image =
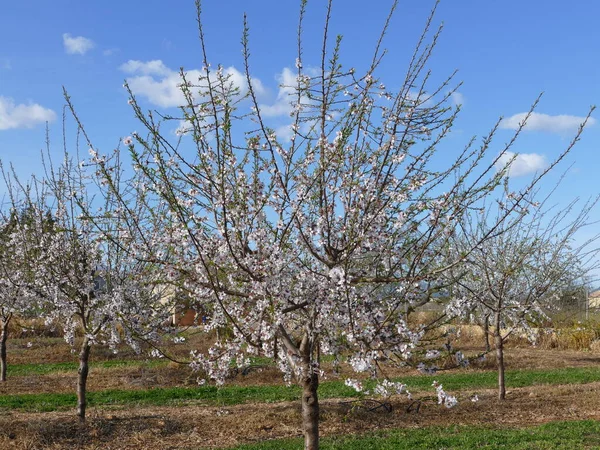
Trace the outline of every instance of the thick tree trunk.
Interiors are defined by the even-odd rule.
[[[6,319],[1,322],[0,345],[0,382],[6,382],[7,376],[7,363],[6,359],[7,357],[6,344],[8,336],[8,326],[11,318]]]
[[[283,326],[279,324],[279,336],[283,345],[286,347],[288,360],[290,364],[295,370],[300,369],[300,373],[295,379],[302,388],[302,396],[301,400],[302,408],[302,422],[304,438],[304,450],[319,450],[319,416],[318,387],[319,383],[318,372],[314,366],[312,357],[315,349],[314,342],[309,336],[309,332],[306,331],[299,345],[296,344],[288,334]],[[300,367],[297,365],[298,361],[294,356],[301,359]]]
[[[86,391],[87,379],[89,371],[89,357],[91,348],[88,337],[84,337],[79,356],[78,382],[77,385],[77,412],[80,422],[85,422],[86,406],[87,406],[86,397]]]
[[[318,388],[319,381],[317,373],[309,367],[305,367],[305,375],[302,381],[302,412],[304,439],[305,443],[304,450],[318,450],[319,446],[319,417]]]
[[[485,344],[486,352],[488,352],[491,350],[490,339],[490,338],[489,315],[486,315],[484,321],[483,329],[485,337]]]
[[[503,341],[500,327],[501,325],[500,316],[501,315],[497,314],[494,334],[497,360],[498,376],[498,400],[504,400],[506,396],[505,379],[505,368],[503,354],[503,347],[504,341]]]

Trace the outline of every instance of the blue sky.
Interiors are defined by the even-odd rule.
[[[175,112],[178,97],[173,94],[174,72],[182,66],[189,71],[202,67],[193,1],[140,0],[92,2],[69,0],[26,0],[0,3],[0,160],[14,163],[19,174],[40,173],[39,151],[45,146],[45,121],[49,121],[52,153],[61,155],[62,85],[67,88],[98,149],[107,152],[138,127],[128,104],[123,82],[128,77],[143,107]],[[434,80],[442,80],[456,68],[463,85],[459,90],[463,110],[448,144],[461,148],[472,135],[484,136],[500,115],[506,118],[490,153],[490,159],[511,136],[511,129],[541,91],[544,95],[533,120],[514,150],[522,154],[512,174],[517,184],[561,152],[592,104],[600,103],[600,65],[598,58],[600,2],[589,0],[570,2],[555,0],[505,0],[498,2],[475,0],[442,0],[433,24],[444,23],[444,31],[430,64]],[[252,1],[232,0],[224,1],[205,0],[203,5],[210,63],[242,70],[241,37],[243,12],[247,12],[250,25],[253,76],[263,84],[262,104],[277,107],[278,83],[285,68],[294,68],[298,1],[268,0]],[[345,64],[359,69],[365,65],[391,1],[336,0],[333,5],[332,34],[344,34],[342,49]],[[433,2],[428,0],[401,0],[385,45],[390,50],[379,76],[389,87],[397,86],[403,78],[409,58]],[[600,123],[592,123],[562,169],[570,169],[557,196],[557,202],[566,202],[576,196],[585,197],[600,192],[598,183]],[[325,7],[324,0],[309,1],[305,27],[305,65],[317,65]],[[75,143],[75,133],[67,133],[69,150]],[[545,180],[548,186],[557,179],[558,173]]]

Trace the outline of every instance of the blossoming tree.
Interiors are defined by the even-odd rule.
[[[458,278],[452,293],[454,297],[448,308],[461,310],[464,315],[491,317],[493,327],[485,331],[493,336],[498,372],[498,398],[503,401],[506,395],[505,378],[504,344],[514,332],[525,333],[534,341],[536,336],[530,325],[538,319],[547,318],[546,314],[563,294],[571,291],[573,286],[595,268],[595,258],[598,252],[592,245],[599,236],[576,241],[578,234],[586,226],[591,208],[596,204],[597,200],[588,202],[578,212],[575,201],[566,208],[554,213],[547,206],[550,196],[540,204],[529,200],[529,205],[514,212],[503,222],[496,232],[490,233],[490,224],[496,224],[496,217],[492,217],[492,210],[465,217],[461,231],[454,246],[454,252],[469,254],[455,270],[464,271],[465,275]],[[502,214],[505,206],[499,201],[495,214]],[[470,251],[474,241],[480,243],[474,251]],[[487,234],[491,236],[482,243],[481,237]]]
[[[22,244],[21,237],[28,237],[17,231],[18,223],[26,220],[27,211],[18,212],[11,207],[1,220],[0,225],[0,349],[0,381],[6,381],[7,369],[7,352],[6,345],[8,337],[8,328],[15,315],[34,310],[36,297],[31,288],[32,273],[29,269],[29,256],[26,251],[27,246]]]
[[[275,356],[286,379],[301,385],[305,449],[318,449],[319,379],[328,375],[320,363],[322,354],[345,359],[356,372],[385,378],[385,365],[408,364],[430,326],[410,325],[409,316],[455,281],[452,268],[491,236],[504,216],[464,252],[449,259],[449,246],[460,219],[498,186],[505,173],[494,168],[512,141],[493,158],[488,151],[496,126],[477,148],[473,142],[452,156],[436,152],[450,131],[457,111],[448,106],[451,79],[429,89],[426,65],[439,35],[435,32],[427,45],[431,16],[398,90],[389,89],[377,78],[383,55],[382,42],[393,15],[389,15],[365,73],[343,68],[340,55],[341,36],[331,42],[329,25],[332,3],[328,3],[321,54],[316,62],[304,55],[302,43],[305,2],[301,2],[295,80],[283,90],[289,94],[290,126],[285,131],[270,124],[257,97],[251,74],[247,25],[243,35],[245,82],[241,82],[221,67],[210,67],[199,2],[198,19],[204,68],[193,80],[182,70],[180,87],[185,100],[179,117],[160,116],[180,122],[178,139],[163,131],[168,125],[155,113],[145,113],[130,90],[130,104],[147,133],[136,133],[128,143],[137,179],[149,204],[165,209],[168,218],[154,244],[169,251],[161,267],[183,281],[182,287],[201,303],[208,318],[204,331],[226,328],[206,353],[195,352],[193,365],[219,384],[224,382],[234,360],[240,365],[253,355]],[[101,157],[97,161],[105,188],[117,193],[111,172]],[[523,192],[507,205],[506,216],[522,202]],[[379,392],[406,388],[389,382],[378,386]],[[358,380],[348,380],[349,384],[360,387]]]
[[[46,173],[44,179],[35,179],[34,189],[26,189],[17,181],[9,184],[12,198],[22,198],[28,212],[26,220],[17,221],[15,234],[21,237],[20,244],[26,253],[27,265],[34,274],[27,287],[40,298],[41,309],[46,320],[59,322],[64,330],[66,342],[74,346],[79,344],[79,363],[77,387],[77,415],[84,422],[86,411],[86,391],[90,355],[93,344],[108,345],[116,351],[116,345],[123,341],[139,349],[132,330],[137,328],[147,330],[150,323],[157,324],[164,319],[159,300],[160,294],[146,280],[149,275],[146,264],[131,255],[136,235],[129,233],[111,198],[103,198],[101,202],[93,202],[93,180],[77,160],[66,155],[61,164],[55,165],[49,160],[45,161]]]

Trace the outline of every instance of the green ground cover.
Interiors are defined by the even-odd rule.
[[[297,386],[272,385],[250,386],[226,385],[220,388],[212,386],[175,387],[140,390],[115,390],[93,391],[88,393],[89,406],[136,404],[160,406],[190,401],[196,401],[210,405],[230,405],[253,402],[273,402],[298,400],[301,392]],[[545,384],[557,385],[572,384],[582,384],[600,381],[600,368],[590,367],[581,368],[564,368],[549,370],[527,370],[507,371],[506,380],[508,388],[522,387]],[[448,392],[494,388],[496,384],[496,373],[492,371],[466,371],[459,373],[442,373],[431,376],[407,376],[397,380],[408,384],[408,389],[413,392],[432,390],[431,384],[434,379],[440,382]],[[40,393],[38,394],[13,394],[0,396],[0,408],[28,411],[51,411],[72,408],[75,403],[75,393]],[[331,381],[320,384],[319,393],[321,399],[334,398],[355,398],[363,395],[346,386],[342,381]],[[368,381],[364,383],[367,389],[374,384]]]
[[[587,421],[554,422],[535,427],[519,428],[498,428],[474,426],[427,427],[416,429],[403,429],[391,430],[359,436],[326,437],[321,440],[321,449],[326,450],[354,450],[377,449],[381,450],[450,449],[512,449],[516,450],[533,449],[600,449],[600,422],[585,420]],[[303,447],[302,438],[296,439],[276,440],[235,447],[235,450],[295,450]]]
[[[7,377],[34,375],[45,375],[58,372],[76,372],[78,369],[78,362],[59,362],[61,363],[23,364],[9,364],[7,370]],[[93,362],[90,365],[92,369],[98,368],[109,369],[113,368],[136,367],[142,366],[145,367],[157,367],[166,365],[169,361],[161,360],[150,360],[146,361],[140,360],[110,360]]]

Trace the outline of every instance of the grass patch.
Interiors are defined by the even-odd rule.
[[[550,385],[583,384],[600,381],[600,368],[594,367],[580,367],[578,368],[561,368],[552,370],[542,369],[534,369],[507,371],[505,376],[507,388],[513,388],[540,385]],[[435,380],[442,384],[447,391],[470,390],[495,388],[497,384],[497,371],[465,371],[458,373],[440,373],[433,375],[423,375],[402,377],[395,380],[405,383],[410,391],[419,391],[431,389],[432,382]],[[345,386],[340,382],[323,382],[318,391],[323,398],[332,397],[357,396],[351,394],[354,390]],[[363,383],[366,389],[370,389],[376,385],[374,381],[368,380]]]
[[[58,372],[74,372],[78,370],[78,363],[73,361],[71,362],[45,363],[15,364],[9,364],[7,368],[7,377],[34,375],[45,375]],[[102,368],[104,369],[134,367],[158,367],[168,365],[169,361],[165,359],[145,359],[135,360],[130,359],[128,360],[114,360],[94,361],[90,362],[90,369]],[[255,357],[250,360],[252,365],[269,366],[276,366],[271,358],[263,357]],[[235,367],[235,362],[232,360],[231,368]]]
[[[78,363],[74,362],[61,362],[59,363],[18,364],[9,364],[7,368],[7,375],[9,378],[14,376],[43,375],[58,372],[78,371]],[[109,369],[114,368],[135,367],[139,366],[150,367],[155,367],[168,364],[167,360],[110,360],[108,361],[99,361],[90,363],[90,369],[103,368]]]
[[[600,448],[600,422],[585,420],[586,421],[554,422],[535,427],[512,429],[503,429],[475,426],[428,427],[417,429],[401,429],[374,433],[362,436],[325,437],[321,441],[321,448],[329,450],[360,450],[369,449],[392,450],[425,448],[446,449],[569,449]],[[302,448],[302,439],[288,439],[268,441],[263,443],[237,446],[235,450],[293,450]]]
[[[90,407],[98,406],[132,404],[158,406],[175,404],[184,401],[198,401],[210,405],[230,405],[251,402],[264,402],[287,401],[298,399],[300,394],[299,388],[273,385],[274,386],[230,386],[219,388],[214,386],[159,388],[146,390],[109,390],[88,392],[87,400]],[[68,409],[74,407],[76,400],[75,394],[65,393],[43,393],[39,394],[21,394],[0,396],[0,408],[15,409],[32,412],[44,412]]]
[[[136,404],[160,406],[186,401],[200,401],[204,404],[213,405],[229,405],[253,402],[262,403],[297,400],[300,396],[300,389],[296,386],[289,387],[281,385],[244,386],[231,385],[223,387],[205,386],[161,388],[145,390],[112,390],[88,392],[89,406]],[[509,371],[506,375],[507,386],[511,388],[545,384],[584,384],[600,380],[600,368],[586,367],[582,368],[563,368],[551,370],[529,370]],[[431,384],[434,379],[440,382],[448,392],[463,390],[471,390],[492,388],[496,386],[496,372],[467,371],[460,373],[449,373],[430,376],[411,376],[398,379],[408,385],[409,390],[415,392],[432,389]],[[21,394],[0,396],[0,408],[17,409],[27,411],[50,411],[71,408],[75,403],[75,395],[64,393],[41,393],[39,394]],[[362,395],[340,381],[322,382],[318,391],[321,399],[358,397]],[[367,388],[373,387],[374,382],[368,381],[364,383]],[[105,363],[118,363],[117,360]]]
[[[535,369],[506,371],[506,384],[508,388],[514,388],[538,385],[582,384],[600,381],[600,368],[594,367],[577,367],[573,368],[560,368],[551,370],[545,369]],[[433,380],[441,382],[446,390],[460,390],[493,388],[497,386],[497,371],[465,371],[458,373],[441,373],[430,376],[417,376],[405,377],[400,380],[414,390],[429,388]]]

